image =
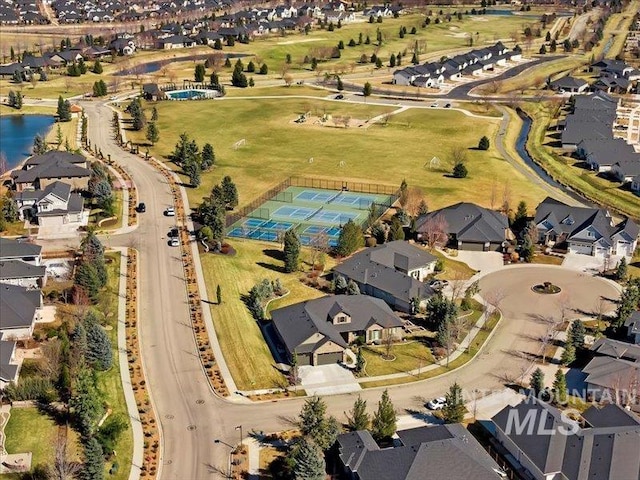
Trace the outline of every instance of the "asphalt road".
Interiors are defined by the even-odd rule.
[[[139,217],[139,227],[133,233],[110,237],[111,245],[134,247],[140,251],[140,339],[147,381],[163,435],[162,479],[193,480],[213,478],[226,471],[230,446],[238,443],[239,433],[234,427],[242,424],[245,434],[252,430],[270,432],[288,428],[300,410],[303,400],[295,399],[255,404],[234,403],[219,398],[211,392],[199,362],[196,345],[189,321],[184,279],[178,248],[168,247],[166,234],[173,225],[173,217],[164,217],[161,212],[173,202],[166,180],[141,158],[122,151],[116,144],[111,129],[111,110],[96,102],[82,102],[89,120],[88,133],[91,142],[126,168],[136,183],[140,200],[146,203],[147,211]],[[534,348],[532,339],[523,333],[530,330],[521,323],[527,318],[516,321],[506,318],[477,360],[453,373],[423,382],[390,388],[390,395],[400,414],[411,414],[424,409],[424,402],[445,392],[453,381],[458,381],[469,392],[475,389],[502,389],[504,379],[518,377],[529,366],[526,361],[513,355],[513,349]],[[344,421],[343,413],[350,409],[356,396],[349,394],[325,398],[331,413]],[[380,389],[368,389],[360,393],[373,411],[380,395]],[[536,305],[526,305],[533,310]]]

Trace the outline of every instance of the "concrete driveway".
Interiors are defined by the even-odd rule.
[[[575,254],[567,253],[562,263],[562,267],[569,269],[583,271],[583,272],[590,271],[601,271],[603,266],[604,259],[581,254]]]
[[[456,256],[450,256],[445,254],[447,257],[467,264],[471,268],[484,274],[498,270],[503,268],[503,255],[498,252],[484,252],[459,250]]]
[[[361,389],[352,372],[344,368],[337,364],[314,366],[300,366],[298,369],[298,374],[301,386],[304,388],[308,395],[331,395],[355,392]]]

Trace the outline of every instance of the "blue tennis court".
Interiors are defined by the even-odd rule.
[[[321,210],[312,216],[310,220],[314,222],[327,223],[333,225],[342,225],[346,223],[350,220],[354,220],[360,216],[360,214],[355,212],[344,212],[328,210]]]
[[[272,213],[272,217],[284,217],[291,218],[297,220],[304,220],[312,216],[316,211],[315,209],[304,207],[283,206],[280,207]]]
[[[333,199],[331,203],[350,206],[361,207],[365,205],[367,206],[376,201],[377,196],[364,194],[350,193],[343,192],[338,196],[334,199]]]
[[[265,221],[263,220],[252,218],[247,218],[243,223],[242,225],[249,228],[256,228],[261,226]]]
[[[295,198],[297,200],[304,201],[308,202],[327,203],[332,199],[336,197],[340,193],[332,192],[325,192],[310,190],[304,190],[298,194]]]
[[[257,240],[274,241],[278,240],[278,231],[272,231],[259,229],[254,231],[253,231],[248,234],[248,238]]]
[[[308,235],[317,235],[323,233],[330,237],[338,237],[340,233],[341,229],[337,227],[330,227],[315,225],[310,225],[301,233]]]
[[[317,239],[317,235],[309,235],[303,234],[299,237],[302,245],[309,246],[316,245]],[[338,237],[328,237],[327,242],[328,246],[333,247],[338,246]]]
[[[259,226],[261,227],[258,227],[262,229],[281,230],[285,230],[285,231],[291,228],[294,224],[289,222],[285,222],[270,220]]]

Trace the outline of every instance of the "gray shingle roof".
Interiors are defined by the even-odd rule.
[[[30,278],[43,278],[46,274],[46,266],[38,266],[18,260],[7,260],[5,261],[0,261],[0,281],[13,279]]]
[[[620,358],[635,362],[640,362],[640,345],[637,345],[626,342],[616,340],[607,338],[600,338],[591,346],[591,351],[600,355],[604,355],[615,358]]]
[[[503,242],[506,238],[506,232],[509,227],[507,218],[504,214],[469,203],[462,202],[442,209],[431,212],[419,218],[416,223],[416,230],[422,233],[426,220],[442,214],[448,225],[448,233],[456,236],[457,240],[465,242],[479,242],[483,243],[487,242],[498,243]]]
[[[308,353],[313,351],[328,339],[346,349],[347,345],[340,332],[358,332],[363,331],[376,323],[384,328],[402,327],[402,323],[383,300],[363,295],[338,295],[324,297],[295,304],[271,311],[273,323],[290,352]],[[328,320],[341,312],[347,313],[351,317],[351,321],[347,323],[335,324]],[[316,344],[302,344],[315,333],[319,333],[324,337]]]
[[[629,335],[636,335],[640,333],[640,311],[634,311],[629,317],[624,324],[629,330]]]
[[[0,329],[4,329],[25,328],[30,326],[33,322],[36,309],[41,306],[41,290],[28,290],[23,287],[8,284],[4,283],[0,283]]]
[[[18,365],[11,362],[11,359],[15,350],[16,345],[15,341],[0,340],[0,379],[4,382],[9,382],[15,380],[18,370]]]
[[[75,162],[70,162],[68,158],[63,156],[53,155],[44,159],[37,159],[37,163],[26,163],[23,170],[15,170],[10,174],[16,183],[32,183],[37,179],[46,178],[69,177],[89,177],[92,172],[88,169],[77,165],[79,155],[73,155]],[[68,153],[66,152],[55,152],[58,153]],[[37,157],[47,156],[46,154]],[[28,162],[35,157],[32,157]]]
[[[39,155],[34,155],[25,161],[24,166],[28,168],[53,161],[63,160],[68,163],[73,164],[85,164],[86,160],[83,156],[69,152],[56,150],[51,150]]]
[[[588,83],[581,79],[576,78],[571,76],[566,76],[552,82],[550,84],[553,88],[560,89],[571,89],[583,87]]]
[[[640,471],[640,423],[636,417],[616,405],[611,405],[602,410],[592,407],[583,414],[588,423],[582,428],[570,427],[569,420],[560,416],[560,411],[541,401],[531,398],[514,407],[507,406],[492,418],[493,422],[543,474],[551,475],[560,473],[569,480],[576,480],[585,478],[602,479],[625,479],[637,478]],[[517,411],[521,421],[533,410],[535,422],[531,431],[526,429],[518,434],[513,427],[513,410]],[[564,425],[567,430],[577,432],[569,435],[564,434],[558,430]],[[541,417],[540,425],[555,432],[555,434],[547,433],[538,428]]]
[[[0,237],[0,260],[15,259],[19,259],[27,257],[35,257],[40,255],[42,248],[41,246],[32,243]]]
[[[430,427],[422,427],[397,432],[403,445],[392,448],[380,449],[367,431],[360,431],[339,435],[337,441],[339,456],[342,462],[351,472],[356,473],[359,480],[421,480],[428,478],[447,480],[473,479],[478,480],[495,480],[499,478],[500,468],[466,429],[458,424]]]

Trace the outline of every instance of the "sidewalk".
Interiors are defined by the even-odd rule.
[[[133,449],[131,469],[129,476],[129,480],[139,480],[141,473],[141,468],[143,465],[143,442],[144,442],[142,425],[140,420],[129,373],[129,367],[127,355],[126,336],[125,330],[126,326],[126,293],[127,271],[127,249],[123,247],[113,248],[121,253],[120,263],[118,313],[117,343],[118,349],[118,360],[125,399],[131,423],[133,439]]]

